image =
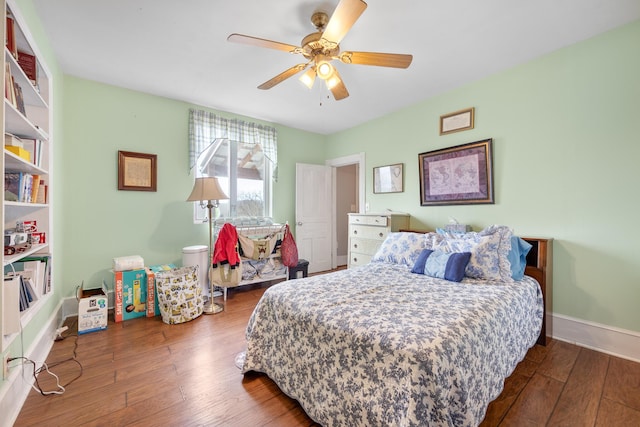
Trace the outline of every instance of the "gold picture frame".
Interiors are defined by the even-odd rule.
[[[455,112],[440,116],[440,135],[445,135],[451,133],[472,129],[474,128],[474,121],[475,111],[474,107],[461,110]]]
[[[125,151],[118,151],[118,190],[135,191],[146,191],[157,192],[157,155]]]

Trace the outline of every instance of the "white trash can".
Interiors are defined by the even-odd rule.
[[[182,266],[198,266],[198,275],[199,281],[202,291],[202,295],[207,297],[210,295],[208,281],[208,246],[204,245],[197,245],[193,246],[184,247],[182,251],[183,255],[182,262]]]

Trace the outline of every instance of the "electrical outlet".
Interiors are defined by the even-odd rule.
[[[3,379],[4,380],[8,379],[9,373],[9,367],[8,365],[10,356],[8,352],[7,354],[3,355],[2,361],[2,365]]]

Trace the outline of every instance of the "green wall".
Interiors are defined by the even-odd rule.
[[[553,311],[559,314],[640,332],[640,276],[637,257],[640,174],[640,142],[637,123],[640,117],[640,21],[558,51],[526,64],[481,80],[380,119],[332,136],[328,139],[327,156],[333,158],[366,151],[367,200],[373,212],[389,208],[410,213],[413,227],[433,229],[448,222],[450,217],[472,225],[477,230],[494,223],[509,225],[517,234],[554,238],[554,268]],[[418,153],[480,140],[493,137],[495,205],[420,207]],[[405,193],[372,194],[372,167],[400,162],[405,163]],[[475,129],[439,136],[439,115],[475,106]]]
[[[65,163],[61,176],[65,194],[55,203],[66,207],[61,229],[56,231],[66,236],[57,263],[62,263],[64,274],[62,286],[66,295],[71,295],[76,286],[82,282],[93,287],[105,280],[111,289],[112,282],[111,265],[114,256],[141,255],[147,265],[166,263],[181,264],[183,246],[208,244],[208,228],[206,224],[193,224],[193,204],[185,202],[193,187],[193,175],[189,175],[188,154],[188,110],[194,105],[72,77],[65,75],[65,103],[63,112],[65,137],[62,153]],[[326,137],[275,125],[278,130],[278,181],[274,185],[274,203],[273,216],[277,221],[294,221],[295,161],[322,163],[325,157],[323,143]],[[117,150],[157,154],[158,192],[117,191]],[[224,116],[256,120],[218,112]]]

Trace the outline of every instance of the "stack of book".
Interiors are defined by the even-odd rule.
[[[25,203],[34,203],[47,204],[48,188],[44,180],[40,175],[23,172],[5,172],[5,190],[4,201],[15,201]]]

